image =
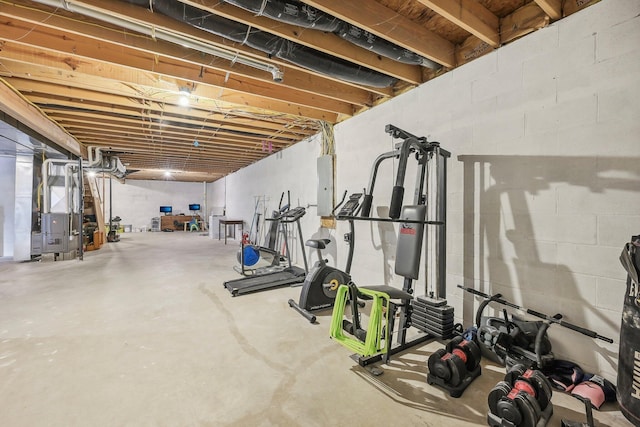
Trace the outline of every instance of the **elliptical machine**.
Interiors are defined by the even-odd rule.
[[[256,245],[251,243],[248,235],[243,235],[241,243],[241,247],[237,253],[237,260],[239,264],[233,267],[233,269],[244,276],[258,276],[284,270],[286,266],[288,259],[276,249],[279,242],[279,235],[283,233],[281,220],[290,209],[290,196],[287,191],[288,200],[285,205],[282,204],[285,193],[283,192],[278,206],[278,210],[273,210],[271,218],[265,218],[265,221],[271,223],[263,246]]]
[[[311,239],[306,241],[305,245],[316,249],[318,260],[305,278],[298,303],[290,298],[288,302],[289,306],[297,311],[311,323],[315,323],[317,317],[311,312],[333,307],[338,287],[351,281],[350,271],[354,252],[354,231],[353,220],[350,220],[350,232],[344,235],[344,239],[349,246],[346,268],[343,272],[337,268],[328,265],[321,252],[330,243],[330,239]],[[341,201],[335,206],[334,211],[342,206],[336,217],[355,216],[359,213],[360,202],[364,193],[355,193],[349,196],[349,200],[345,203],[347,192],[346,190]]]

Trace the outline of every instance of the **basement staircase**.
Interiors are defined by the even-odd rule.
[[[84,182],[83,197],[84,208],[83,240],[86,252],[99,249],[105,243],[106,229],[102,207],[103,204],[102,197],[99,191],[96,176],[91,177],[85,172],[83,182]]]

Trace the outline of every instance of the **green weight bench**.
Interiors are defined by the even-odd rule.
[[[360,356],[367,357],[381,354],[385,363],[389,361],[389,353],[394,325],[395,313],[400,306],[408,306],[412,296],[405,291],[389,286],[382,286],[358,287],[351,282],[339,286],[335,300],[330,329],[330,335],[333,339]],[[371,308],[368,325],[363,329],[360,321],[359,300],[371,300]],[[351,320],[345,319],[345,310],[348,305],[351,309]]]

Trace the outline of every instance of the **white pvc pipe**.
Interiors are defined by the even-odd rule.
[[[249,66],[253,68],[271,73],[272,77],[275,82],[281,82],[283,78],[283,72],[275,65],[242,55],[238,52],[227,50],[213,46],[200,40],[175,33],[124,17],[111,15],[103,11],[93,9],[72,0],[34,0],[38,3],[78,13],[103,21],[116,24],[126,29],[148,35],[151,37],[161,39],[165,41],[177,44],[234,62]]]

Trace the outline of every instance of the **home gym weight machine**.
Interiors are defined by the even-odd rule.
[[[338,286],[347,283],[351,280],[350,272],[354,251],[354,227],[353,220],[349,220],[350,232],[344,235],[344,240],[349,246],[346,266],[344,271],[329,265],[322,255],[322,251],[331,241],[327,239],[310,239],[305,244],[310,247],[315,248],[317,252],[318,260],[305,278],[298,303],[290,298],[288,302],[289,306],[297,311],[311,323],[315,323],[316,319],[314,312],[332,307],[334,304]],[[333,214],[340,207],[337,217],[345,217],[358,215],[360,203],[363,193],[353,193],[345,203],[347,192],[346,190],[341,200],[333,210]]]
[[[387,363],[390,356],[436,337],[422,328],[417,328],[416,334],[408,338],[407,331],[412,325],[411,315],[413,310],[414,290],[413,282],[418,279],[422,257],[422,244],[425,246],[425,298],[441,303],[446,295],[445,267],[446,260],[446,160],[451,155],[436,142],[428,142],[425,137],[417,137],[392,125],[387,125],[384,130],[394,138],[404,140],[391,151],[379,155],[373,165],[367,193],[364,198],[360,215],[338,218],[344,220],[387,222],[399,223],[395,262],[395,273],[403,277],[403,288],[399,289],[391,286],[357,286],[352,282],[339,287],[334,306],[330,334],[332,338],[356,353],[358,364],[365,366],[383,359]],[[370,217],[378,169],[381,163],[389,159],[398,159],[397,172],[389,209],[389,218]],[[418,163],[412,205],[403,205],[404,183],[408,161],[413,156]],[[372,300],[368,324],[363,329],[358,304],[360,300]],[[396,345],[392,344],[395,326],[395,318],[399,309],[399,317]],[[345,319],[345,310],[348,305],[351,309],[351,316]]]

